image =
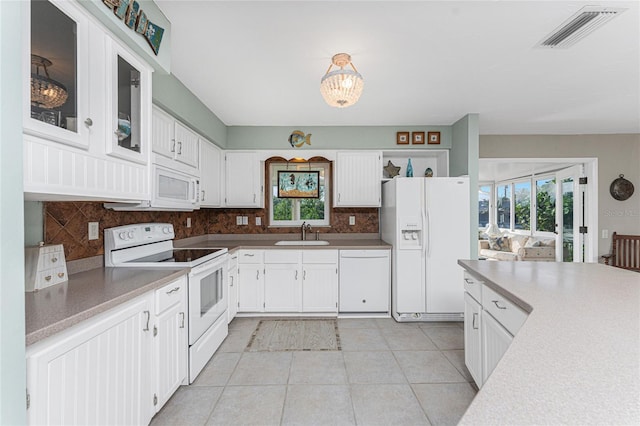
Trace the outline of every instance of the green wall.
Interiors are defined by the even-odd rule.
[[[450,152],[450,176],[459,176],[468,175],[470,182],[470,215],[471,249],[470,253],[472,259],[477,259],[478,253],[477,241],[478,215],[478,197],[479,149],[479,118],[478,114],[468,114],[453,124],[452,137],[452,148]]]
[[[153,102],[189,126],[220,147],[227,148],[227,126],[210,110],[185,86],[173,74],[163,75],[156,72],[153,76]]]
[[[22,46],[19,42],[22,22],[21,1],[0,1],[0,94],[0,278],[0,425],[17,425],[26,423],[25,389],[26,385],[24,289],[23,213],[22,124],[22,72],[21,68]]]
[[[299,130],[307,134],[311,134],[311,145],[304,145],[301,149],[394,149],[398,148],[413,149],[446,149],[451,148],[452,134],[450,126],[434,126],[416,125],[414,126],[232,126],[228,127],[227,140],[227,149],[291,149],[288,139],[294,130]],[[396,135],[397,131],[437,131],[441,132],[441,145],[396,145]]]

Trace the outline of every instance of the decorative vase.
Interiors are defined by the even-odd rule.
[[[410,157],[408,160],[408,163],[406,171],[406,177],[413,177],[413,169]]]

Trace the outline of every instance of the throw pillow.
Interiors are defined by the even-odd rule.
[[[508,237],[498,236],[496,237],[489,237],[489,247],[491,250],[504,251],[509,251],[508,241]]]

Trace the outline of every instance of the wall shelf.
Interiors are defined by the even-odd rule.
[[[401,168],[399,176],[406,177],[406,169],[409,157],[411,159],[414,172],[414,177],[422,177],[426,168],[429,167],[433,170],[434,177],[449,177],[449,151],[445,149],[439,149],[399,150],[393,150],[383,151],[383,168],[391,161],[396,166]],[[391,180],[383,170],[383,182]]]

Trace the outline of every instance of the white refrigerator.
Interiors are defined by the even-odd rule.
[[[464,301],[463,273],[457,259],[470,259],[470,191],[468,177],[444,178],[405,178],[397,177],[384,183],[382,187],[381,230],[382,240],[393,245],[392,256],[392,314],[397,321],[454,321],[463,319]]]

